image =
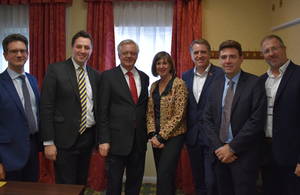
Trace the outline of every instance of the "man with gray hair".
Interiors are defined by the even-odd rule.
[[[148,92],[149,78],[144,72],[140,71],[134,66],[138,56],[139,48],[137,44],[131,40],[123,40],[118,46],[118,55],[121,63],[119,66],[103,72],[100,81],[99,96],[100,100],[99,107],[100,124],[98,130],[98,137],[100,141],[99,150],[100,154],[106,158],[107,180],[107,195],[114,195],[121,194],[122,188],[122,181],[125,167],[126,171],[125,194],[139,194],[144,172],[145,160],[145,155],[147,148],[147,141],[148,141],[146,125],[146,110],[148,98]]]
[[[206,102],[208,91],[211,83],[224,75],[224,73],[222,69],[210,63],[210,57],[211,47],[207,40],[203,39],[198,39],[193,41],[190,47],[191,57],[195,65],[195,67],[183,73],[182,78],[186,83],[189,91],[189,98],[187,112],[187,121],[186,144],[189,155],[194,181],[194,186],[196,195],[213,195],[217,194],[217,189],[215,185],[215,177],[208,156],[209,146],[209,142],[204,129],[203,118],[203,113]]]
[[[264,155],[269,157],[270,163],[261,168],[263,184],[262,195],[290,195],[299,194],[300,190],[300,122],[299,118],[300,112],[300,103],[299,99],[300,95],[300,67],[287,58],[286,47],[281,38],[275,35],[269,35],[264,38],[261,43],[261,51],[266,62],[270,65],[270,69],[262,77],[265,82],[268,104],[268,109],[265,132],[268,143],[268,154]]]

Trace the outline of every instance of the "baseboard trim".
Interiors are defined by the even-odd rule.
[[[143,179],[143,183],[156,183],[157,179],[156,177],[144,176]],[[123,177],[123,182],[125,182],[126,178],[125,174]]]

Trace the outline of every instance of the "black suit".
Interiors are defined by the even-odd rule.
[[[300,122],[299,118],[300,114],[300,66],[296,65],[292,62],[290,62],[281,80],[275,98],[273,110],[273,116],[272,143],[269,143],[269,150],[267,155],[270,157],[271,163],[262,167],[263,184],[263,189],[262,194],[273,195],[277,195],[286,194],[291,195],[300,193],[300,177],[297,177],[294,173],[297,164],[300,164]],[[262,78],[264,82],[268,79],[268,74],[263,74]]]
[[[148,93],[149,77],[141,71],[138,71],[141,83],[141,91],[136,105],[134,101],[129,87],[120,66],[119,66],[103,72],[100,81],[99,96],[100,100],[99,105],[99,116],[100,118],[99,133],[98,137],[100,141],[100,144],[106,143],[110,143],[110,149],[107,159],[107,168],[108,178],[107,194],[119,194],[121,189],[124,167],[126,167],[126,172],[127,178],[125,188],[126,194],[135,194],[139,192],[143,176],[144,171],[145,153],[147,149],[147,145],[146,144],[148,140],[146,125],[146,110],[148,98]],[[123,162],[119,164],[115,162]]]
[[[258,77],[241,71],[240,77],[237,84],[232,105],[230,122],[231,124],[233,138],[229,144],[230,148],[235,151],[237,158],[234,162],[227,164],[221,163],[215,154],[216,150],[223,146],[223,145],[219,138],[222,110],[222,101],[225,78],[224,77],[211,84],[204,113],[204,120],[205,128],[210,144],[210,157],[213,168],[216,175],[217,183],[220,195],[237,194],[256,194],[256,189],[255,185],[258,169],[262,162],[262,149],[264,145],[264,127],[266,115],[266,98],[264,84]]]
[[[182,74],[182,79],[186,82],[189,94],[189,98],[187,110],[187,122],[186,143],[189,155],[190,161],[191,166],[193,174],[194,184],[195,191],[197,195],[208,194],[208,195],[217,194],[217,190],[215,184],[215,177],[210,164],[208,155],[209,149],[209,142],[205,132],[203,121],[203,114],[206,103],[208,93],[209,89],[211,83],[220,78],[224,76],[223,70],[219,67],[211,65],[207,77],[203,86],[202,90],[198,103],[194,95],[193,90],[194,68],[191,69]]]
[[[95,127],[86,130],[83,134],[79,135],[79,129],[81,117],[81,106],[76,72],[71,58],[65,61],[50,64],[43,82],[41,93],[41,135],[42,141],[54,140],[54,143],[57,148],[57,159],[54,163],[56,179],[56,183],[63,183],[86,184],[86,181],[88,172],[90,155],[92,147],[95,143],[96,137]],[[91,85],[93,97],[93,104],[94,114],[97,115],[98,88],[100,77],[100,73],[96,70],[88,66],[86,66],[88,77]],[[82,159],[86,159],[81,169],[77,172],[68,168],[79,163]],[[71,155],[72,153],[79,158],[73,159],[67,159],[66,155]],[[82,149],[86,154],[85,158],[79,155]],[[64,163],[65,168],[60,167]]]

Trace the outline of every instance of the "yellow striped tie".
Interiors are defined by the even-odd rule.
[[[79,70],[79,78],[78,80],[79,92],[81,104],[82,113],[81,116],[81,120],[79,132],[81,134],[86,130],[87,114],[87,102],[86,85],[84,73],[84,69],[80,67]]]

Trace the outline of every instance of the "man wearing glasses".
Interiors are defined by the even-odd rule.
[[[299,118],[300,114],[300,67],[287,58],[286,47],[281,38],[275,35],[269,35],[262,40],[261,45],[261,51],[266,62],[270,65],[270,69],[261,77],[264,78],[268,102],[268,108],[267,119],[265,128],[265,132],[268,143],[268,154],[265,156],[269,157],[269,164],[262,167],[263,190],[262,195],[290,195],[299,194],[300,190],[300,122]]]
[[[4,57],[8,63],[8,67],[4,72],[0,74],[0,180],[23,181],[37,182],[38,174],[38,144],[39,108],[39,94],[37,81],[35,77],[29,74],[24,72],[24,65],[28,58],[28,42],[27,38],[20,34],[11,34],[4,39],[2,43],[4,54],[3,52]]]

